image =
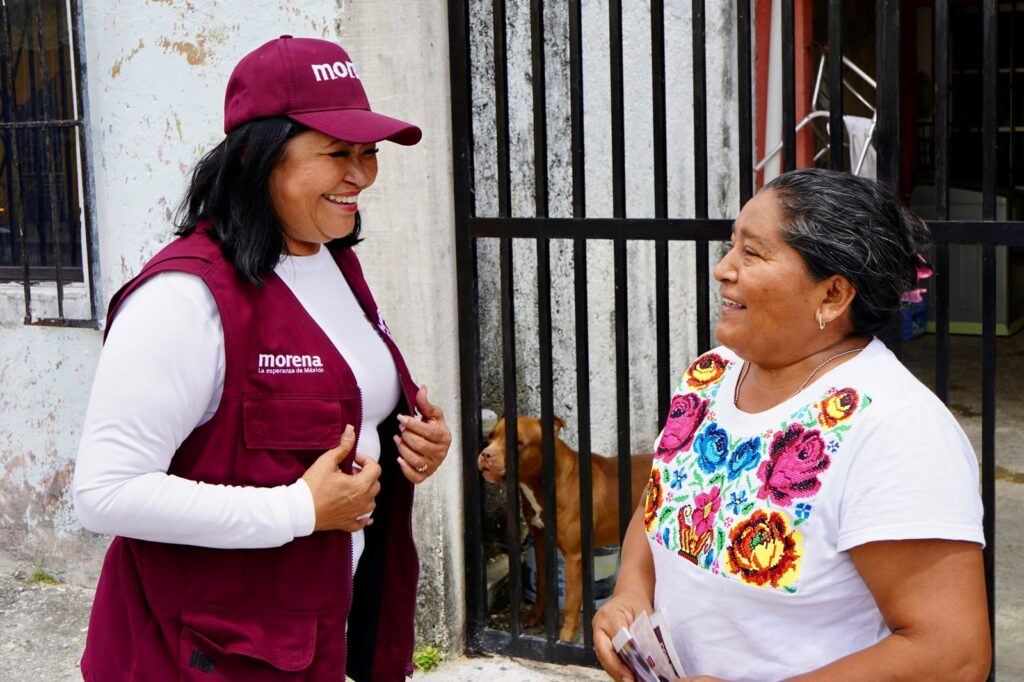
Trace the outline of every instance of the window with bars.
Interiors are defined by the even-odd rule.
[[[25,323],[70,324],[93,322],[95,307],[90,303],[85,314],[67,315],[65,309],[66,284],[75,286],[80,297],[89,280],[90,235],[88,229],[84,166],[83,120],[77,22],[78,10],[76,0],[0,0],[0,282],[21,283],[25,300]]]

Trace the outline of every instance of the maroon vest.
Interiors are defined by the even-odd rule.
[[[412,673],[413,626],[419,565],[410,529],[413,487],[400,472],[393,440],[399,411],[412,415],[416,389],[403,359],[382,320],[351,248],[331,251],[360,304],[390,350],[400,377],[404,400],[380,427],[382,486],[356,577],[351,579],[351,536],[342,531],[316,532],[274,549],[228,550],[168,544],[116,537],[108,550],[97,589],[81,668],[86,680],[316,680],[342,680],[344,672],[356,680],[400,680]],[[223,395],[214,418],[191,433],[173,457],[168,473],[205,483],[250,486],[279,486],[294,483],[320,454],[338,444],[345,423],[360,428],[362,397],[351,369],[279,277],[271,273],[260,288],[244,280],[222,255],[218,245],[202,229],[167,246],[111,299],[107,328],[125,297],[155,273],[169,271],[191,272],[204,280],[217,303],[223,327],[226,363]],[[354,452],[341,464],[349,472]]]

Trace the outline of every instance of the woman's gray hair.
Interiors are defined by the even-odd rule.
[[[777,177],[765,185],[760,191],[773,191],[778,198],[784,218],[781,227],[784,240],[801,254],[812,277],[818,282],[837,274],[846,278],[857,291],[851,307],[854,332],[860,334],[873,334],[885,328],[900,310],[902,294],[916,287],[918,267],[924,263],[921,253],[930,243],[929,229],[917,215],[902,206],[883,186],[872,180],[830,170],[812,168],[791,171]]]

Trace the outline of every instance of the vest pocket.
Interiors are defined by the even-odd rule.
[[[184,609],[181,613],[182,628],[179,646],[179,662],[183,680],[201,680],[208,682],[218,680],[275,681],[304,679],[304,671],[312,662],[316,645],[317,625],[316,616],[298,616],[239,614],[220,614]]]
[[[246,447],[253,449],[325,450],[337,447],[346,424],[352,423],[357,429],[358,397],[333,400],[314,398],[268,398],[246,399],[243,405],[244,439]]]

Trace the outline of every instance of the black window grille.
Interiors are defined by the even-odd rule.
[[[84,72],[80,60],[80,16],[76,0],[0,0],[0,219],[0,282],[21,282],[24,291],[25,323],[72,326],[95,325],[96,312],[90,267],[93,246],[88,218],[88,180],[83,121]],[[66,285],[86,284],[89,296],[87,313],[75,315],[65,314]],[[34,292],[39,306],[43,314],[36,314],[32,302]]]

